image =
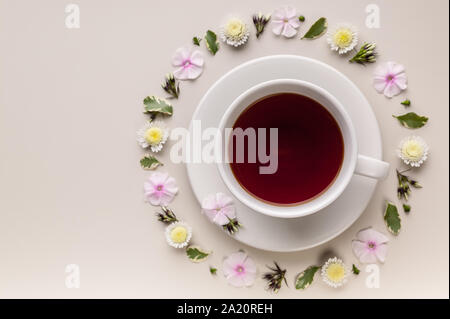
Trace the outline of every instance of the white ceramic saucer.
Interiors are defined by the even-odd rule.
[[[356,131],[359,153],[378,159],[382,159],[382,146],[380,133],[377,121],[369,103],[354,83],[337,70],[319,61],[301,56],[279,55],[260,58],[240,65],[223,76],[209,89],[199,104],[193,116],[193,120],[201,120],[202,128],[217,127],[224,112],[237,96],[256,84],[279,78],[289,78],[307,81],[322,87],[336,97],[346,108],[353,122]],[[259,249],[282,252],[298,251],[314,247],[333,239],[354,223],[364,210],[373,194],[377,183],[374,179],[354,175],[350,183],[340,197],[326,208],[312,215],[291,219],[278,218],[267,216],[252,210],[244,205],[235,198],[238,219],[244,225],[233,237],[240,242]],[[187,166],[188,176],[194,193],[200,202],[211,193],[222,192],[232,196],[219,174],[217,165],[204,163],[196,164],[190,162]],[[192,123],[190,129],[192,135]]]

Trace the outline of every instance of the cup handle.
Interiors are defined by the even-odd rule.
[[[382,180],[386,178],[389,172],[390,164],[386,162],[366,156],[362,155],[358,155],[357,162],[355,170],[355,174],[373,178]]]

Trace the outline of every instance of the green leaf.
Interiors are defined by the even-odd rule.
[[[211,274],[214,275],[218,274],[217,273],[217,268],[211,267],[209,269]]]
[[[163,165],[160,161],[156,159],[156,157],[148,155],[146,155],[140,160],[140,164],[143,169],[153,170],[157,168],[158,166]]]
[[[405,100],[400,103],[406,107],[409,107],[411,105],[411,101],[408,99]]]
[[[206,45],[208,50],[214,55],[216,54],[219,49],[219,43],[217,40],[217,36],[213,31],[209,30],[208,30],[204,38],[205,38]]]
[[[148,96],[143,100],[144,106],[144,113],[149,113],[153,115],[161,114],[165,115],[170,116],[173,114],[173,108],[171,104],[167,101],[156,96]]]
[[[203,250],[203,249],[197,246],[189,246],[186,250],[187,255],[189,259],[193,262],[198,263],[203,261],[207,259],[207,258],[211,253],[211,252]]]
[[[403,204],[403,208],[405,213],[409,213],[411,210],[411,206],[406,204]]]
[[[397,118],[401,125],[402,125],[407,128],[413,129],[422,127],[423,126],[427,123],[428,119],[428,118],[424,116],[420,116],[413,112],[409,112],[409,113],[399,116],[397,116],[393,115],[394,118]]]
[[[352,271],[355,275],[359,275],[360,271],[356,266],[354,263],[352,266]]]
[[[295,285],[296,289],[304,289],[308,288],[313,281],[315,273],[321,268],[317,266],[310,266],[296,277]]]
[[[193,37],[193,38],[192,40],[194,45],[199,46],[200,46],[200,43],[202,39],[197,37]]]
[[[319,37],[325,33],[327,29],[327,22],[326,18],[322,17],[321,17],[314,23],[302,38],[303,40],[304,38],[311,39],[315,39]]]
[[[393,203],[387,202],[386,210],[385,211],[384,215],[384,219],[389,231],[395,235],[396,235],[400,232],[401,226],[401,220],[399,216],[397,208]]]

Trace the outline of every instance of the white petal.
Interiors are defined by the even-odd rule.
[[[245,269],[247,273],[253,273],[255,274],[257,270],[256,264],[254,262],[251,258],[247,256],[247,257],[244,264],[245,265]]]
[[[178,187],[174,186],[169,186],[165,185],[164,188],[164,193],[171,196],[175,196],[176,195],[178,191]]]
[[[226,277],[229,283],[230,284],[235,287],[244,287],[245,285],[244,276],[240,275],[231,275]]]
[[[283,30],[284,26],[284,22],[282,21],[273,21],[272,23],[274,27],[273,28],[272,30],[274,34],[279,35],[280,35]]]
[[[208,210],[211,209],[215,209],[216,207],[216,195],[208,195],[207,197],[203,199],[202,204],[202,209]]]
[[[159,206],[161,205],[161,201],[160,196],[158,192],[152,192],[154,193],[150,193],[146,196],[149,203],[154,206]]]
[[[373,81],[373,82],[374,87],[378,93],[383,93],[385,89],[387,84],[385,78],[386,77],[382,77],[376,76]]]
[[[296,35],[297,34],[297,30],[287,23],[284,26],[282,33],[282,35],[288,38],[290,38]]]
[[[191,63],[197,66],[202,67],[204,63],[204,61],[203,56],[201,52],[197,50],[193,51],[190,57],[190,59]]]
[[[193,64],[186,68],[188,76],[188,79],[193,80],[197,78],[202,74],[203,68]]]
[[[229,196],[228,196],[225,194],[220,192],[218,193],[217,193],[215,197],[216,201],[216,202],[220,207],[224,207],[229,206],[233,204],[233,199]]]
[[[227,225],[229,222],[229,218],[228,220],[227,215],[222,212],[219,212],[215,214],[213,218],[213,222],[218,225],[221,226]]]
[[[284,8],[277,8],[272,15],[272,19],[274,19],[271,21],[278,20],[283,20],[285,17],[285,13],[286,15]]]
[[[243,265],[248,256],[245,252],[241,251],[238,251],[228,256],[227,260],[232,264],[235,265],[235,266],[239,264]]]
[[[290,19],[295,18],[293,17],[298,18],[297,15],[296,9],[292,7],[288,6],[286,7],[285,8],[285,18]]]
[[[151,182],[155,185],[160,184],[165,184],[166,180],[171,177],[169,177],[168,173],[162,172],[155,172],[149,177],[149,181],[153,181]]]
[[[385,243],[389,241],[389,238],[383,234],[377,231],[372,228],[367,228],[358,232],[357,236],[356,236],[358,240],[366,243],[372,241],[376,243],[378,245]]]
[[[153,191],[155,186],[155,185],[151,179],[148,179],[144,184],[144,190],[150,192],[148,191]]]
[[[385,63],[386,69],[387,69],[387,73],[388,73],[392,74],[394,71],[394,70],[396,63],[392,61],[389,61]]]
[[[174,194],[163,192],[160,197],[159,202],[160,200],[160,204],[159,205],[163,206],[167,206],[171,201],[172,203],[173,197],[174,199]]]
[[[187,68],[181,67],[177,69],[173,72],[175,78],[179,80],[187,80],[189,76],[189,74]]]
[[[190,54],[190,50],[186,48],[183,47],[176,50],[175,54],[173,55],[172,62],[173,66],[182,66],[184,62],[188,59]]]
[[[222,266],[222,270],[225,276],[227,277],[235,273],[234,272],[235,265],[230,263],[230,262],[227,257],[224,261]]]
[[[397,75],[401,73],[404,73],[405,71],[405,67],[403,65],[399,64],[398,64],[394,62],[394,63],[390,65],[391,70],[392,74]]]
[[[401,91],[401,90],[396,84],[391,81],[391,82],[386,85],[384,92],[383,92],[386,97],[391,98],[394,96],[398,95]]]
[[[407,78],[405,73],[399,73],[401,74],[397,74],[395,78],[395,82],[400,89],[405,90],[407,87]]]
[[[300,26],[300,22],[297,17],[293,17],[295,18],[290,18],[288,22],[290,26],[294,28],[298,28]]]
[[[361,255],[359,259],[361,263],[365,263],[370,264],[375,263],[377,262],[377,258],[374,252],[366,251],[365,253]]]
[[[387,64],[382,64],[378,66],[377,67],[374,72],[374,76],[377,77],[383,78],[384,79],[389,72],[389,70],[387,66]]]
[[[388,248],[386,244],[383,244],[378,246],[375,252],[376,256],[380,262],[384,262],[386,258]]]
[[[358,259],[366,252],[366,244],[363,242],[357,240],[353,240],[352,243],[352,249],[355,255]]]
[[[230,205],[232,206],[227,206],[222,208],[221,211],[223,214],[224,215],[229,218],[232,219],[236,218],[236,213],[234,205]]]
[[[247,272],[242,278],[246,287],[252,286],[255,281],[256,277],[256,273],[251,273]]]
[[[164,185],[165,189],[170,190],[171,190],[176,193],[178,190],[177,183],[176,185],[176,180],[172,177],[168,177],[165,182]]]

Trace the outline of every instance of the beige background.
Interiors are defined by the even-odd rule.
[[[66,29],[64,7],[69,1],[44,0],[38,1],[0,0],[0,297],[123,297],[127,298],[172,297],[208,298],[213,297],[264,298],[273,296],[264,290],[264,283],[260,278],[251,289],[236,289],[228,286],[221,273],[216,277],[210,277],[208,265],[220,266],[223,256],[242,248],[256,260],[261,274],[273,259],[288,269],[289,288],[283,287],[277,298],[348,298],[449,297],[449,253],[448,142],[449,125],[448,70],[448,0],[414,1],[293,1],[287,0],[282,3],[294,5],[308,19],[301,28],[302,34],[319,16],[326,16],[331,24],[348,21],[359,27],[361,39],[379,43],[380,61],[394,60],[403,63],[407,69],[409,88],[403,95],[390,100],[376,93],[371,84],[373,65],[365,67],[350,64],[329,50],[324,37],[314,41],[287,40],[275,37],[269,28],[258,42],[253,36],[245,49],[237,51],[223,45],[216,57],[206,54],[206,69],[198,81],[182,84],[182,97],[175,103],[175,113],[168,125],[187,127],[195,107],[208,88],[224,73],[245,61],[266,55],[286,53],[312,57],[332,65],[353,80],[372,104],[382,130],[385,157],[395,168],[401,164],[393,152],[401,138],[411,133],[419,134],[427,140],[431,148],[431,155],[425,166],[412,173],[425,187],[414,192],[411,198],[412,212],[406,217],[402,211],[403,229],[398,238],[391,237],[387,261],[381,268],[381,288],[367,289],[365,269],[342,290],[334,290],[318,281],[306,291],[296,291],[292,284],[296,273],[319,261],[324,253],[331,250],[350,264],[357,262],[349,245],[359,229],[370,226],[385,232],[382,216],[383,200],[396,200],[396,182],[393,174],[378,186],[376,193],[362,217],[349,229],[333,241],[308,251],[296,253],[270,253],[247,247],[227,237],[199,213],[199,206],[190,189],[184,165],[170,164],[167,151],[163,153],[164,169],[177,178],[181,191],[171,207],[194,227],[195,241],[215,251],[212,258],[204,264],[191,264],[180,251],[167,247],[162,227],[154,218],[154,208],[143,202],[142,185],[148,174],[137,165],[142,152],[135,142],[135,131],[145,122],[141,107],[142,99],[149,94],[163,95],[159,85],[165,73],[172,70],[170,60],[176,48],[190,43],[192,36],[201,35],[209,28],[216,29],[230,13],[238,14],[250,21],[250,15],[259,10],[270,12],[281,3],[274,0],[230,1],[148,1],[75,0],[81,10],[81,29]],[[405,112],[400,103],[406,96],[414,102],[410,110],[430,117],[429,125],[415,132],[400,127],[391,115]],[[370,3],[377,3],[381,10],[381,29],[365,28],[365,6]],[[81,289],[65,288],[65,266],[71,263],[79,264],[81,271]]]

